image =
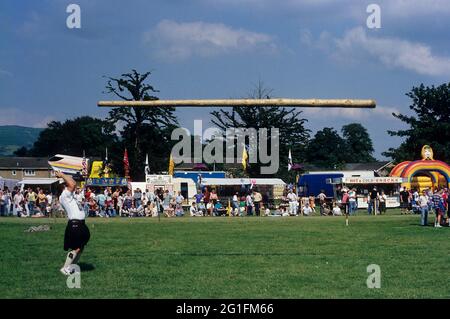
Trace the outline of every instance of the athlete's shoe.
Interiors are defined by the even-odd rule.
[[[436,228],[440,228],[443,227],[439,224],[436,224],[435,226]]]
[[[73,269],[69,266],[65,267],[62,267],[60,270],[60,272],[64,275],[68,276],[72,274],[73,273]]]

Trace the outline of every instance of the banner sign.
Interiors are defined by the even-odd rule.
[[[348,184],[400,184],[408,181],[407,180],[407,179],[400,177],[378,177],[364,178],[354,177],[351,177],[347,178],[341,178],[341,183]]]
[[[128,182],[126,178],[88,178],[86,182],[87,187],[88,186],[97,186],[101,187],[116,186],[124,187],[128,186]]]
[[[159,184],[157,185],[166,184],[171,184],[172,182],[172,176],[170,175],[147,175],[146,178],[146,183],[149,184]]]

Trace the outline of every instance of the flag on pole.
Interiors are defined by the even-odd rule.
[[[246,145],[244,145],[242,156],[242,162],[243,170],[246,171],[247,167],[248,154],[247,151]]]
[[[288,170],[289,172],[292,168],[293,164],[292,158],[291,151],[289,148],[288,161]]]
[[[148,159],[148,153],[146,154],[145,169],[145,175],[150,175],[150,171]]]
[[[175,164],[174,163],[172,154],[170,155],[169,164],[168,173],[169,175],[173,175],[174,173],[174,168]]]
[[[83,177],[87,177],[88,173],[87,166],[87,161],[85,156],[85,152],[83,149],[82,169],[82,175]]]
[[[130,168],[128,154],[127,149],[125,149],[124,154],[123,161],[125,177],[128,178],[129,178],[129,170]]]

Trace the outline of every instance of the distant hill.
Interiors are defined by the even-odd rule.
[[[44,129],[40,128],[36,128],[26,127],[11,125],[6,125],[4,126],[0,126],[0,156],[9,156],[13,155],[13,152],[23,146],[30,148],[37,139],[40,133]]]

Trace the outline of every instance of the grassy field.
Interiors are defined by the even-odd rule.
[[[350,226],[346,227],[343,217],[291,217],[285,218],[261,217],[232,218],[222,217],[205,218],[151,219],[87,219],[92,238],[81,259],[81,289],[67,289],[65,277],[58,272],[66,256],[61,244],[66,220],[0,218],[0,298],[450,298],[450,286],[448,272],[450,261],[450,228],[419,227],[419,216],[367,216],[361,215],[350,219]],[[369,264],[378,264],[381,268],[381,289],[368,289],[366,285],[368,274],[366,269]],[[52,227],[49,232],[31,233],[23,232],[27,227],[46,223]]]

